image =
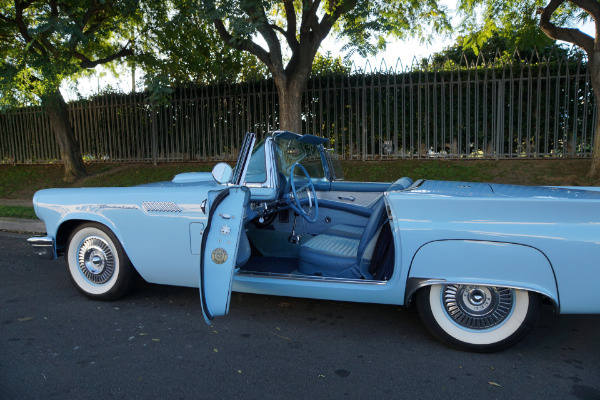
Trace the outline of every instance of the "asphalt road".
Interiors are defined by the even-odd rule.
[[[80,295],[69,281],[63,260],[45,261],[37,259],[28,248],[23,235],[0,233],[0,399],[198,399],[202,398],[299,399],[385,398],[390,399],[426,398],[437,399],[477,398],[497,399],[600,399],[600,316],[555,316],[549,307],[545,307],[536,328],[525,340],[503,352],[492,354],[473,354],[452,350],[437,342],[425,329],[414,311],[391,306],[333,302],[233,293],[230,315],[219,319],[210,327],[203,323],[197,290],[145,284],[134,294],[122,300],[108,303],[89,300]]]

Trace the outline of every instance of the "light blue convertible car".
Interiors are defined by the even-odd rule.
[[[425,324],[437,338],[454,347],[474,351],[497,351],[520,340],[535,321],[541,304],[548,301],[560,313],[600,313],[600,193],[594,188],[531,187],[478,183],[401,179],[389,184],[342,181],[339,164],[324,147],[327,139],[278,130],[255,145],[255,134],[246,134],[235,169],[221,162],[211,173],[188,173],[177,175],[172,181],[125,188],[50,189],[37,192],[34,198],[35,212],[46,224],[47,236],[28,239],[40,256],[52,259],[64,254],[72,282],[87,297],[102,300],[114,300],[130,292],[140,276],[148,282],[200,288],[202,310],[207,322],[228,312],[231,291],[345,301],[403,305],[415,304]]]

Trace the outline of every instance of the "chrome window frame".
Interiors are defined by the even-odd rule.
[[[274,155],[273,142],[273,138],[268,136],[265,140],[264,148],[265,154],[265,166],[266,180],[263,182],[244,182],[244,186],[251,188],[277,188],[277,171],[275,159]]]

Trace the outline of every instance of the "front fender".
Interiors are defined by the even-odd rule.
[[[438,283],[451,284],[476,284],[524,289],[539,293],[552,300],[557,308],[559,307],[559,295],[553,267],[545,254],[535,248],[518,244],[502,242],[463,240],[443,240],[428,243],[422,246],[413,257],[408,275],[405,304],[409,304],[414,293],[421,287]]]
[[[58,249],[66,246],[67,239],[75,228],[79,225],[90,222],[98,223],[107,227],[117,238],[122,245],[124,245],[124,241],[119,231],[113,221],[100,214],[84,213],[73,213],[63,217],[55,224],[56,228],[53,232]]]

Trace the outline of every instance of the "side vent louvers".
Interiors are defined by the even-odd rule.
[[[145,210],[149,212],[164,212],[168,213],[181,212],[180,208],[173,202],[143,202],[142,205]]]

